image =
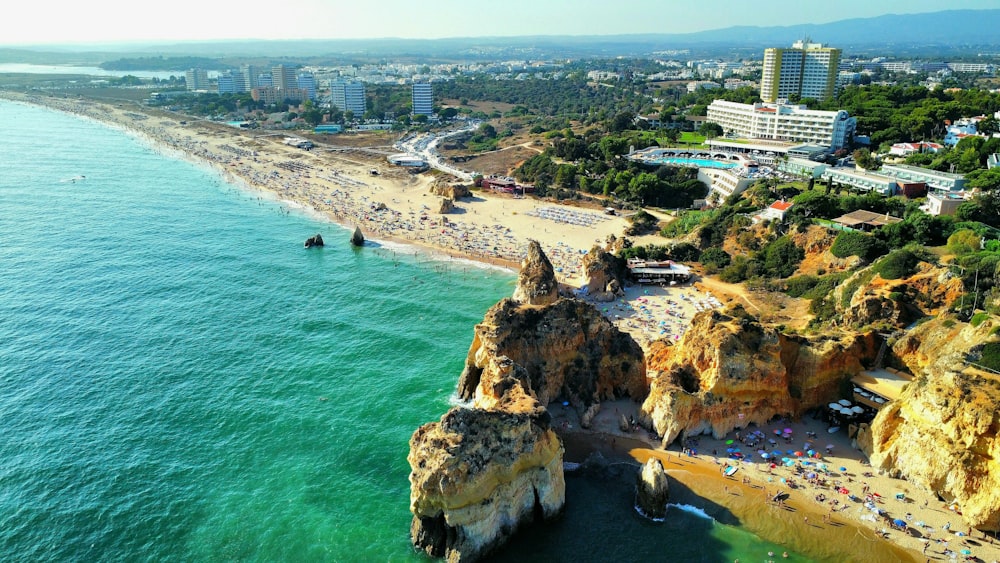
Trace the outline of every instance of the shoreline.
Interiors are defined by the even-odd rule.
[[[396,243],[452,259],[461,259],[517,273],[529,239],[538,239],[556,268],[560,283],[575,287],[580,255],[609,234],[622,235],[626,222],[619,217],[605,222],[604,228],[592,230],[532,218],[535,208],[558,205],[540,200],[520,200],[479,192],[455,202],[455,211],[443,215],[431,210],[441,199],[428,191],[436,178],[431,176],[416,177],[377,158],[360,163],[356,155],[344,155],[324,150],[321,144],[310,152],[286,146],[275,140],[284,136],[279,132],[255,135],[220,124],[138,106],[126,107],[96,100],[55,97],[0,91],[0,99],[70,114],[122,131],[163,154],[205,166],[226,182],[257,195],[265,194],[286,206],[299,206],[307,213],[339,225],[350,231],[359,226],[368,241]],[[369,176],[368,171],[374,167],[384,170],[379,176]],[[564,251],[564,241],[577,244]],[[597,211],[579,210],[597,216]]]
[[[126,132],[154,149],[209,168],[225,182],[290,206],[299,206],[306,212],[345,228],[344,244],[354,226],[369,225],[372,229],[363,229],[367,239],[412,247],[415,254],[424,251],[445,262],[455,259],[518,272],[519,260],[497,256],[478,255],[449,247],[446,243],[456,238],[443,236],[444,230],[437,224],[421,226],[412,216],[437,217],[424,202],[431,203],[436,195],[427,198],[431,180],[388,174],[378,181],[365,176],[368,165],[355,163],[349,159],[338,160],[332,155],[336,168],[333,172],[340,182],[329,181],[329,170],[315,168],[297,172],[280,166],[314,157],[297,149],[285,148],[276,143],[254,149],[252,158],[227,150],[238,139],[245,143],[259,143],[259,138],[248,137],[239,131],[200,129],[195,127],[163,126],[164,137],[139,126],[128,112],[105,103],[87,100],[52,98],[11,99],[7,92],[0,92],[0,98],[76,115]],[[545,225],[546,238],[560,242],[555,246],[544,242],[546,254],[565,271],[574,259],[579,263],[579,250],[585,250],[579,243],[587,238],[546,221],[530,219],[512,227],[507,224],[529,207],[557,205],[549,202],[512,200],[475,194],[472,202],[459,201],[462,213],[443,215],[451,223],[460,223],[459,219],[469,220],[470,225],[459,230],[487,244],[501,240],[498,253],[514,253],[531,235],[541,236],[539,225]],[[736,480],[723,478],[718,473],[717,457],[704,455],[681,459],[678,451],[661,449],[657,443],[640,440],[641,447],[631,448],[624,453],[635,460],[653,455],[665,457],[672,475],[691,475],[689,487],[711,501],[741,511],[739,499],[730,499],[728,487],[745,490],[747,498],[756,490]],[[654,296],[647,293],[654,288],[639,288],[631,294],[627,305],[625,300],[608,304],[594,303],[599,309],[618,311],[624,316],[632,315],[640,324],[642,311],[628,310],[633,299],[652,300]],[[811,525],[793,518],[786,523],[780,511],[764,518],[781,522],[795,538],[814,535]],[[631,438],[619,433],[611,416],[613,430],[606,432],[586,433],[588,440],[601,443],[617,452],[617,442]],[[815,513],[814,524],[824,515],[823,506],[812,501],[808,494],[797,492],[793,495],[795,508]],[[914,562],[927,558],[896,531],[891,536]],[[766,490],[768,481],[746,463],[739,476],[749,477]],[[987,551],[999,553],[995,545],[984,542],[983,548],[973,552],[987,562],[998,557],[986,555]],[[845,527],[873,534],[865,521],[846,519]],[[565,251],[558,231],[577,235],[574,246]],[[687,304],[664,301],[672,313],[679,310],[690,312]],[[930,559],[946,559],[937,544],[927,552]],[[952,533],[944,535],[951,540],[954,552],[965,542]],[[660,289],[664,297],[685,292],[687,288]],[[170,118],[147,112],[145,121],[165,120]],[[385,204],[392,213],[378,213],[373,208],[379,203]],[[572,281],[568,271],[559,277],[562,284]],[[86,112],[86,108],[107,113],[104,119],[95,114]],[[745,506],[747,516],[754,514],[752,508],[760,504]],[[301,233],[295,241],[297,245],[310,233]],[[952,532],[959,532],[960,518],[956,516],[951,520],[959,523]],[[494,226],[501,224],[507,229],[502,235]],[[77,105],[77,112],[56,102],[64,102],[69,106]],[[644,331],[645,335],[655,334],[656,327]],[[351,186],[350,181],[362,183],[363,187]],[[934,536],[940,536],[940,524],[933,524],[938,531]],[[588,230],[587,235],[592,239],[597,233]],[[878,488],[888,493],[892,486]],[[702,437],[703,444],[711,441],[709,437]],[[404,228],[407,223],[413,224],[413,229]],[[200,139],[201,134],[212,138]],[[396,228],[384,227],[388,223]]]
[[[770,435],[771,427],[786,426],[794,430],[792,442],[762,446],[768,449],[802,447],[805,440],[833,446],[830,453],[811,463],[823,462],[832,470],[820,475],[828,480],[826,485],[805,478],[795,467],[778,463],[774,470],[757,458],[757,462],[728,459],[725,448],[735,446],[754,451],[739,443],[735,431],[718,440],[710,436],[698,436],[694,454],[685,456],[679,443],[665,448],[645,430],[620,431],[617,419],[638,412],[639,405],[627,399],[605,402],[589,429],[581,429],[575,409],[549,404],[553,427],[564,441],[567,461],[581,463],[591,451],[599,451],[608,459],[628,460],[640,465],[652,456],[661,459],[668,474],[710,505],[715,504],[727,508],[748,531],[771,542],[787,545],[791,550],[827,560],[865,559],[857,554],[873,554],[866,560],[907,561],[921,562],[965,560],[964,549],[983,562],[1000,561],[1000,543],[988,535],[968,528],[957,514],[930,494],[906,482],[874,471],[843,430],[830,434],[822,421],[807,416],[798,421],[775,421],[763,428],[749,427]],[[892,529],[861,502],[865,490],[878,494],[871,504],[887,513],[891,519],[900,518],[907,522],[907,531]],[[735,475],[726,478],[721,471],[727,464],[739,467]],[[780,491],[790,495],[780,506],[770,500]],[[836,491],[833,482],[851,491],[858,501]],[[832,550],[838,544],[850,546],[838,554]],[[896,492],[906,492],[903,501],[895,498]],[[874,553],[884,554],[873,560]]]

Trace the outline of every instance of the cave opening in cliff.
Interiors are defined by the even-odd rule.
[[[674,370],[671,374],[671,381],[676,385],[682,388],[685,392],[693,394],[698,392],[700,388],[700,381],[696,375],[691,370],[686,367],[682,367]]]

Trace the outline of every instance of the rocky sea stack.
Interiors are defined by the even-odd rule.
[[[351,244],[359,247],[364,245],[365,239],[361,230],[360,227],[356,227],[356,228],[352,235],[351,240]]]
[[[551,264],[536,242],[531,244],[513,299],[505,299],[493,306],[476,329],[459,387],[461,397],[470,401],[470,407],[453,407],[439,422],[427,424],[415,431],[410,441],[412,540],[415,548],[452,561],[474,561],[503,543],[518,527],[554,516],[562,510],[565,498],[562,442],[549,425],[548,403],[555,400],[568,401],[581,411],[596,412],[601,400],[620,397],[645,398],[647,390],[642,350],[629,335],[619,331],[590,304],[573,299],[559,297]]]
[[[637,478],[636,507],[644,515],[652,519],[661,519],[665,517],[669,498],[669,486],[667,474],[660,460],[652,456],[643,466],[639,472]]]

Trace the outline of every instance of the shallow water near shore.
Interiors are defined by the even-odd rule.
[[[409,542],[408,438],[418,425],[437,419],[446,411],[476,324],[489,306],[513,291],[513,275],[391,246],[352,249],[347,243],[351,231],[226,184],[202,167],[164,156],[121,132],[45,109],[0,102],[0,423],[6,438],[0,442],[0,555],[9,561],[420,561]],[[719,524],[680,509],[664,524],[649,523],[633,512],[630,486],[569,477],[567,511],[557,522],[528,531],[495,557],[499,560],[597,561],[622,560],[753,561],[781,548],[738,527]],[[302,240],[318,232],[327,240],[326,248],[303,250]]]

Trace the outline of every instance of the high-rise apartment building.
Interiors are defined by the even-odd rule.
[[[297,75],[297,88],[305,92],[306,92],[306,98],[312,100],[316,98],[316,83],[314,75],[309,72],[302,72]]]
[[[415,115],[433,115],[433,92],[431,83],[414,83],[412,86],[412,113]]]
[[[366,96],[365,85],[360,82],[336,81],[331,84],[331,101],[333,105],[342,111],[352,111],[359,119],[366,111]]]
[[[206,70],[198,68],[193,68],[186,71],[185,76],[187,91],[206,90],[209,86],[209,82],[207,72]]]
[[[810,43],[808,38],[794,43],[791,48],[769,48],[765,50],[760,95],[765,102],[773,103],[780,99],[787,99],[794,95],[803,98],[827,99],[836,94],[838,68],[842,51],[819,43]]]
[[[236,93],[250,92],[251,88],[247,84],[245,80],[245,73],[233,71],[229,71],[219,75],[217,81],[219,94]]]
[[[292,67],[283,65],[277,65],[272,68],[272,82],[271,86],[276,89],[285,90],[293,90],[298,88],[297,81],[296,69]]]

